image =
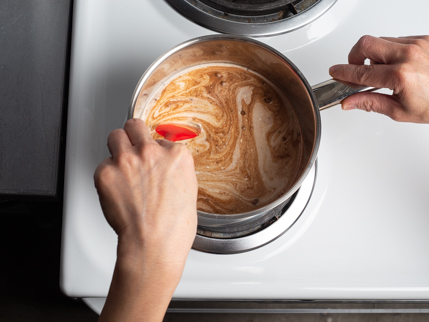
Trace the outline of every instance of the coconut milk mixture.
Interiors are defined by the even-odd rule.
[[[203,129],[198,137],[181,142],[186,145],[193,155],[199,187],[197,204],[198,210],[220,214],[233,214],[251,211],[271,203],[290,189],[296,178],[302,155],[303,145],[299,123],[293,109],[288,101],[272,83],[260,75],[245,68],[230,64],[209,64],[187,69],[167,80],[153,95],[144,109],[136,109],[134,116],[144,119],[154,138],[161,138],[155,131],[156,126],[162,123],[196,123]]]

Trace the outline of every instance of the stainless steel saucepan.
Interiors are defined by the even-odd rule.
[[[250,230],[261,225],[280,212],[299,188],[313,166],[317,156],[321,133],[320,111],[337,104],[346,97],[358,92],[370,90],[374,88],[349,84],[345,85],[334,80],[330,80],[311,87],[302,73],[291,61],[278,51],[263,43],[252,39],[242,37],[225,35],[210,35],[189,40],[176,46],[160,57],[148,68],[139,81],[132,97],[128,118],[134,118],[134,110],[144,108],[151,95],[170,75],[188,67],[211,63],[231,63],[245,67],[262,75],[273,82],[285,95],[291,103],[300,122],[304,144],[304,151],[298,174],[292,188],[272,203],[253,211],[239,214],[226,215],[209,213],[198,211],[198,224],[200,229],[220,233],[231,233]]]

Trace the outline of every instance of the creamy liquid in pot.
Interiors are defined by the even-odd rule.
[[[235,214],[251,211],[262,207],[277,199],[290,189],[295,181],[302,156],[303,147],[300,125],[292,107],[288,101],[273,84],[262,76],[245,68],[230,64],[208,64],[187,69],[167,80],[153,95],[144,110],[136,110],[134,116],[142,118],[146,123],[154,138],[161,138],[155,131],[156,126],[162,123],[196,123],[203,129],[198,137],[181,142],[186,145],[193,155],[199,187],[197,204],[198,210],[220,214]]]

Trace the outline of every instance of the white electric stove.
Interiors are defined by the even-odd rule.
[[[429,300],[429,125],[401,124],[380,115],[358,111],[344,112],[337,106],[322,112],[322,136],[316,167],[307,180],[308,203],[304,203],[297,220],[283,235],[263,246],[245,253],[224,255],[191,250],[182,278],[173,299],[251,300]],[[215,33],[188,20],[162,0],[76,0],[74,6],[69,109],[68,114],[61,281],[61,288],[67,296],[82,298],[106,297],[114,268],[116,253],[116,235],[104,219],[93,182],[93,173],[98,164],[109,155],[106,144],[109,131],[123,126],[135,86],[147,67],[159,56],[179,43],[195,37]],[[283,53],[299,68],[312,85],[328,79],[328,68],[335,63],[346,63],[349,50],[362,35],[393,36],[429,34],[429,1],[337,0],[323,14],[297,29],[278,35],[257,38]]]

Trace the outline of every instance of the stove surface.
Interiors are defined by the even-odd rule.
[[[182,279],[174,295],[175,299],[331,299],[429,300],[429,197],[429,125],[399,124],[383,116],[356,111],[344,112],[338,106],[322,112],[322,137],[319,151],[317,175],[312,197],[299,220],[281,237],[258,249],[236,255],[218,255],[191,250]],[[213,33],[185,19],[164,2],[157,0],[136,1],[130,0],[76,0],[74,8],[72,54],[67,139],[64,218],[62,256],[61,287],[66,294],[73,297],[106,297],[116,258],[116,235],[104,219],[93,183],[93,173],[99,162],[108,156],[106,141],[110,131],[123,125],[135,86],[147,67],[159,56],[175,45],[190,38]],[[328,68],[333,64],[346,62],[349,50],[362,35],[395,36],[429,34],[427,19],[429,2],[414,0],[404,5],[403,1],[338,0],[329,11],[312,23],[291,33],[258,39],[282,52],[297,65],[312,85],[328,79]]]

